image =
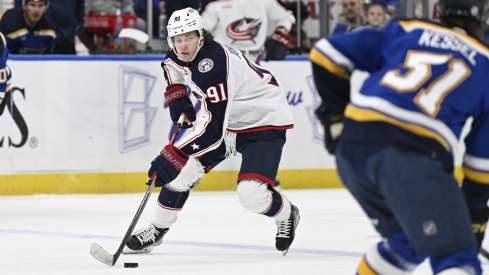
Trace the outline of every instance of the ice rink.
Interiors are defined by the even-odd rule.
[[[0,197],[0,274],[215,274],[331,274],[338,275],[355,274],[356,267],[364,251],[378,241],[379,237],[362,211],[345,189],[322,189],[318,190],[287,190],[283,191],[299,209],[301,217],[295,240],[286,256],[275,250],[274,243],[276,228],[273,220],[247,211],[242,208],[234,192],[192,192],[176,223],[164,238],[162,245],[156,247],[151,253],[142,255],[121,255],[115,266],[109,267],[95,260],[88,252],[92,243],[98,243],[110,253],[115,253],[140,204],[144,194],[101,195],[49,195]],[[154,192],[136,228],[147,225],[157,196]],[[432,274],[425,261],[414,274]],[[124,262],[138,262],[139,268],[124,268]],[[482,259],[484,274],[489,274],[489,262]]]

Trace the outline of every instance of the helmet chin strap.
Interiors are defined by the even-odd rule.
[[[201,37],[198,42],[198,46],[196,51],[192,58],[187,62],[192,62],[196,57],[202,47],[204,43],[203,42],[204,37]],[[175,52],[178,58],[183,61],[185,62],[180,56],[178,52],[178,50],[177,52],[175,48]]]

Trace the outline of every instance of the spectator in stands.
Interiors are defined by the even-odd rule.
[[[116,14],[118,10],[122,14],[135,14],[134,9],[134,0],[86,0],[86,14],[105,14],[107,15]],[[146,23],[143,19],[138,17],[137,20],[137,29],[142,31],[146,31]]]
[[[372,3],[379,3],[383,5],[385,9],[389,16],[389,17],[393,17],[396,15],[398,3],[398,0],[372,0]]]
[[[53,53],[56,54],[76,54],[75,45],[75,28],[79,25],[84,26],[85,0],[49,0],[49,7],[46,13],[52,20],[54,22],[56,34],[56,38]],[[15,6],[18,7],[22,6],[22,0],[15,0]]]
[[[14,6],[14,0],[0,0],[0,14],[1,14],[8,10],[13,8]]]
[[[334,29],[333,34],[344,33],[351,31],[353,29],[366,25],[366,21],[365,17],[361,14],[362,8],[358,0],[342,0],[342,5],[343,13],[339,15],[337,23]]]
[[[311,42],[306,32],[303,27],[304,22],[310,15],[307,6],[301,2],[300,14],[301,26],[300,38],[301,36],[301,43],[300,54],[308,54],[311,49]],[[299,53],[298,43],[297,38],[298,40],[298,34],[297,29],[298,27],[296,23],[293,23],[291,29],[289,33],[292,39],[292,43],[288,47],[290,54],[295,54]],[[297,2],[292,2],[286,5],[286,9],[292,11],[297,23],[298,14],[297,9]]]
[[[373,27],[380,28],[387,22],[386,15],[386,11],[384,7],[381,3],[374,2],[370,4],[369,4],[366,10],[366,20],[368,25]]]
[[[2,14],[0,18],[0,31],[5,35],[9,52],[13,54],[48,54],[52,53],[53,48],[56,35],[54,28],[54,24],[50,18],[46,15],[48,0],[24,0],[24,6],[11,9]]]
[[[165,9],[165,1],[161,0],[152,0],[152,16],[153,36],[158,36],[160,28],[159,19],[160,16]],[[136,14],[138,18],[140,18],[146,22],[146,26],[148,26],[147,17],[147,0],[134,0],[134,6],[135,14]],[[166,28],[166,24],[162,27]]]
[[[165,0],[165,8],[167,17],[170,18],[171,15],[174,11],[182,9],[189,7],[196,9],[201,15],[203,11],[204,11],[207,5],[211,2],[217,1],[215,0]]]

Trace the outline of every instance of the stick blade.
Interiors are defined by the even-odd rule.
[[[103,248],[99,245],[95,243],[94,242],[91,246],[90,250],[90,254],[96,259],[101,262],[107,265],[112,266],[115,264],[114,260],[114,256],[110,254]]]
[[[121,30],[118,36],[120,37],[129,38],[133,39],[141,43],[147,43],[149,39],[149,37],[146,33],[136,29],[129,28],[125,28]]]

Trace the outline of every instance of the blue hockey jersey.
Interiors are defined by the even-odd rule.
[[[0,32],[0,116],[4,112],[9,96],[10,92],[9,90],[10,84],[11,72],[9,68],[6,63],[9,53],[7,49],[7,42],[3,34]]]
[[[345,129],[339,138],[359,142],[393,142],[421,152],[425,152],[441,160],[448,169],[453,169],[453,162],[458,153],[459,141],[463,127],[469,117],[473,118],[471,130],[465,140],[466,150],[463,159],[463,168],[466,178],[475,182],[489,184],[489,83],[486,78],[489,71],[489,49],[475,38],[468,35],[462,30],[424,21],[394,21],[381,30],[367,28],[344,35],[332,36],[318,41],[311,52],[311,57],[317,89],[323,100],[323,104],[330,116],[344,114]],[[361,88],[359,94],[349,95],[349,79],[353,70],[368,71],[370,75]],[[355,128],[346,126],[354,124]]]
[[[52,53],[53,48],[56,36],[54,28],[54,24],[49,17],[44,14],[33,29],[28,26],[25,21],[22,8],[14,8],[7,11],[0,16],[0,31],[6,36],[8,43],[8,49],[11,54],[48,54]]]

